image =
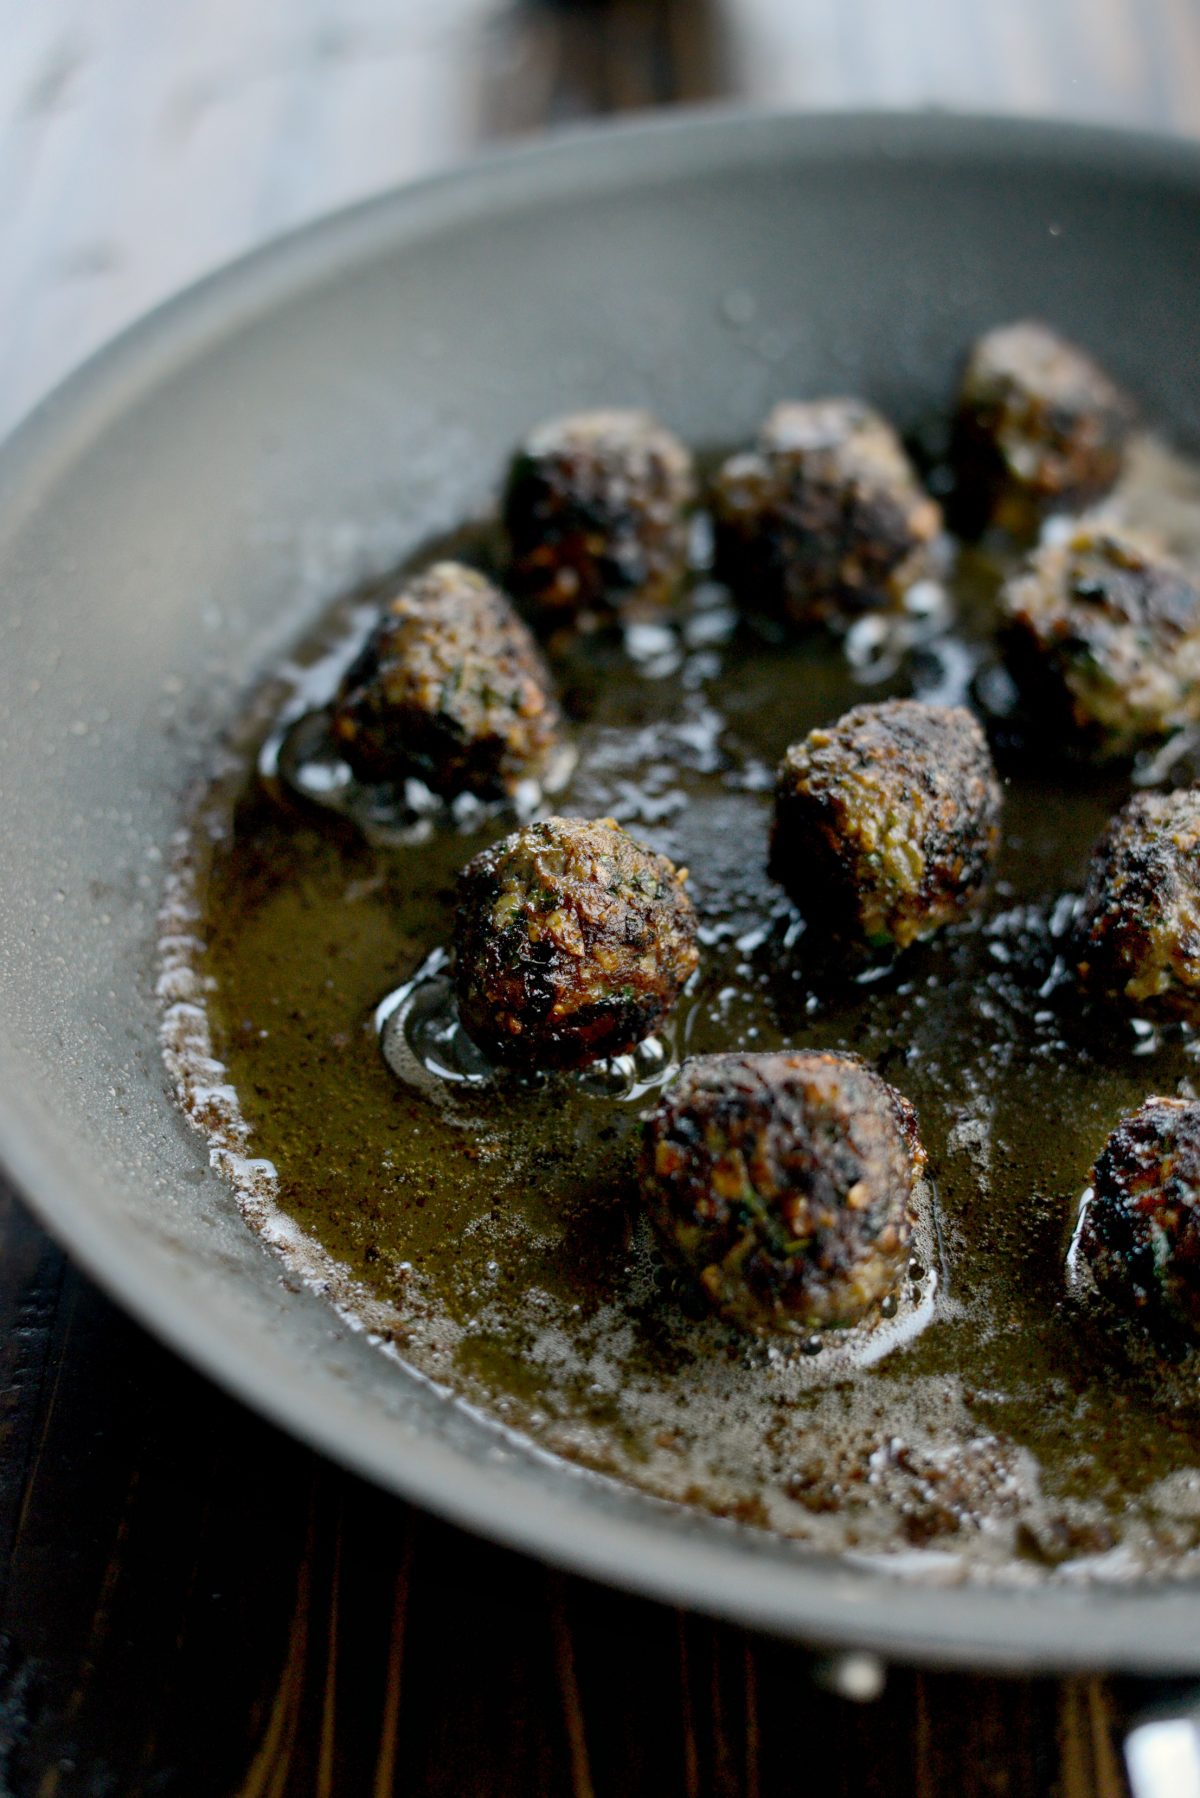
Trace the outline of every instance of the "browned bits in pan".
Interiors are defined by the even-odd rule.
[[[1128,400],[1089,356],[1042,323],[1025,321],[992,330],[977,341],[968,360],[958,400],[954,434],[954,459],[957,479],[956,524],[969,535],[994,525],[1019,539],[1032,538],[1048,514],[1081,511],[1108,493],[1120,474],[1133,411]]]
[[[1079,927],[1079,975],[1091,992],[1153,1017],[1193,1019],[1200,1017],[1200,788],[1194,786],[1176,792],[1139,794],[1116,815],[1092,856]]]
[[[1001,793],[983,732],[969,711],[904,700],[856,706],[833,725],[815,730],[788,750],[778,772],[771,854],[772,869],[813,926],[851,948],[900,950],[960,917],[978,899],[999,843]]]
[[[914,1113],[906,1100],[856,1057],[830,1052],[701,1055],[685,1064],[679,1079],[647,1123],[641,1157],[641,1186],[651,1216],[666,1245],[695,1274],[710,1303],[733,1323],[757,1332],[783,1332],[852,1324],[868,1315],[893,1291],[906,1265],[914,1187],[925,1165]]]
[[[532,433],[514,458],[505,495],[504,514],[511,544],[511,586],[548,622],[558,619],[592,622],[637,604],[658,604],[673,597],[687,571],[689,538],[688,511],[694,499],[693,460],[679,440],[642,410],[614,409],[581,413],[545,423]]]
[[[712,487],[716,572],[749,608],[779,616],[798,626],[850,618],[864,612],[898,610],[909,587],[932,570],[932,546],[942,528],[940,506],[923,491],[899,438],[885,419],[857,399],[779,403],[767,417],[754,447],[725,461]]]
[[[549,819],[526,826],[471,860],[460,874],[454,936],[455,990],[462,1023],[475,1042],[494,1060],[521,1068],[571,1068],[627,1051],[653,1030],[672,1007],[698,960],[695,915],[684,888],[686,877],[668,858],[642,847],[612,820]]]
[[[1043,545],[1004,587],[1000,599],[1007,659],[1037,723],[1099,757],[1122,754],[1200,718],[1200,591],[1179,566],[1127,533],[1084,523],[1064,540]]]
[[[389,604],[363,650],[344,677],[334,702],[330,729],[341,752],[360,779],[397,782],[415,776],[445,798],[467,791],[486,798],[510,794],[522,780],[541,777],[558,747],[561,719],[550,676],[533,638],[504,595],[480,574],[458,563],[440,562],[408,583]]]
[[[1092,1172],[1093,1192],[1085,1213],[1078,1243],[1101,1292],[1157,1335],[1200,1336],[1200,1104],[1175,1098],[1151,1097],[1112,1132]]]

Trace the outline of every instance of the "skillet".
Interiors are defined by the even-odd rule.
[[[779,393],[855,386],[908,427],[946,399],[963,343],[996,319],[1040,312],[1093,347],[1180,444],[1200,449],[1200,372],[1193,307],[1200,257],[1200,149],[1095,130],[939,117],[788,118],[695,116],[596,133],[510,154],[331,219],[241,263],[145,320],[44,403],[0,458],[0,819],[0,1142],[8,1167],[46,1226],[145,1324],[262,1412],[369,1477],[495,1537],[634,1588],[821,1642],[969,1665],[1191,1672],[1200,1669],[1200,1598],[1188,1585],[939,1588],[816,1557],[730,1522],[680,1512],[525,1447],[380,1354],[313,1293],[287,1286],[170,1100],[157,1042],[154,941],[165,864],[186,798],[247,687],[326,601],[484,505],[508,446],[535,417],[636,392],[693,442],[744,439]],[[744,330],[747,295],[762,329]]]

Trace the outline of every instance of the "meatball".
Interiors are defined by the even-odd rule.
[[[443,561],[409,582],[392,600],[341,684],[332,707],[331,732],[341,754],[360,778],[374,782],[399,782],[415,776],[444,798],[468,792],[489,798],[511,794],[522,780],[543,776],[560,745],[561,717],[548,672],[536,644],[506,597],[480,574],[457,563]]]
[[[931,547],[942,529],[940,506],[923,491],[898,437],[885,419],[861,402],[848,398],[778,404],[766,418],[755,447],[726,461],[716,475],[712,490],[715,572],[749,606],[801,626],[844,619],[870,610],[897,610],[908,588],[932,570]]]
[[[851,947],[901,950],[959,917],[978,898],[999,843],[1001,792],[982,730],[967,710],[896,700],[856,707],[831,726],[816,729],[786,752],[777,777],[770,865],[812,926]]]
[[[1138,745],[1200,718],[1200,591],[1180,568],[1127,534],[1081,523],[1065,541],[1045,544],[1003,588],[1000,599],[1008,664],[1038,721],[1059,729],[1084,748],[1101,757],[1128,754]]]
[[[689,542],[688,512],[694,499],[693,460],[677,438],[642,411],[618,409],[581,413],[542,424],[517,452],[509,476],[503,510],[511,544],[511,584],[545,617],[590,621],[620,612],[636,602],[660,603],[672,597],[687,571]]]
[[[1079,925],[1079,977],[1096,994],[1158,1018],[1200,1019],[1200,786],[1170,792],[1140,794],[1130,801],[1111,823],[1092,856]]]
[[[769,1333],[848,1325],[864,1317],[895,1288],[906,1266],[913,1193],[925,1163],[914,1112],[901,1096],[855,1056],[829,1052],[712,1054],[689,1060],[646,1124],[640,1169],[643,1198],[665,1243],[696,1275],[710,1302],[728,1319],[746,1329]]]
[[[635,841],[611,818],[593,821],[555,817],[526,826],[471,860],[460,874],[454,936],[454,983],[461,1021],[471,1038],[494,1060],[519,1068],[575,1068],[631,1049],[668,1014],[698,962],[695,914],[684,889],[687,873]]]
[[[1035,536],[1042,521],[1051,513],[1081,511],[1108,493],[1120,474],[1133,411],[1127,399],[1090,357],[1042,323],[1026,321],[995,329],[979,339],[969,357],[959,395],[954,431],[957,523],[966,533],[977,534],[991,524],[1022,540]]]
[[[1123,1119],[1109,1138],[1092,1172],[1092,1195],[1085,1209],[1078,1242],[1101,1292],[1159,1335],[1200,1335],[1200,1104],[1175,1098],[1150,1097],[1134,1115]]]

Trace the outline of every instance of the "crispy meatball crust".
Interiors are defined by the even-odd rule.
[[[936,707],[907,699],[857,706],[832,725],[815,730],[788,750],[778,771],[770,866],[813,926],[850,947],[901,950],[961,916],[978,898],[999,845],[1001,792],[982,729],[966,709]]]
[[[331,731],[342,755],[362,780],[384,782],[416,777],[445,798],[467,791],[486,798],[511,794],[521,781],[542,776],[560,744],[561,717],[550,677],[534,639],[503,594],[474,569],[443,561],[408,583],[389,605],[342,682],[332,708]]]
[[[1200,1104],[1175,1098],[1152,1097],[1114,1129],[1092,1172],[1093,1195],[1086,1211],[1078,1242],[1102,1293],[1157,1334],[1200,1335]]]
[[[1079,976],[1089,991],[1144,1014],[1166,1019],[1200,1020],[1200,786],[1166,793],[1144,793],[1135,797],[1115,817],[1093,853],[1079,924]]]
[[[686,871],[678,871],[668,858],[642,847],[611,819],[589,820],[555,818],[527,825],[474,858],[460,873],[454,937],[454,982],[461,1020],[469,1035],[494,1060],[518,1068],[575,1068],[631,1049],[666,1017],[698,962],[695,914],[685,891]]]
[[[939,505],[924,492],[896,433],[883,417],[853,398],[780,403],[767,417],[754,448],[726,460],[714,479],[711,498],[714,524],[715,571],[749,607],[801,626],[850,618],[867,611],[899,609],[907,589],[932,569],[931,547],[943,527]]]
[[[1025,321],[988,331],[973,347],[964,373],[955,419],[953,452],[957,483],[956,524],[969,535],[993,525],[1024,541],[1033,537],[1049,514],[1084,510],[1111,490],[1120,473],[1132,418],[1131,403],[1088,355],[1039,321]]]
[[[1036,718],[1099,758],[1123,755],[1200,717],[1200,591],[1177,565],[1126,533],[1082,523],[1065,541],[1043,545],[1002,589],[1000,600],[1006,659]]]
[[[656,604],[671,599],[687,571],[689,542],[688,514],[696,493],[691,455],[675,436],[641,410],[615,409],[582,413],[544,423],[533,432],[515,456],[509,475],[503,510],[511,544],[510,584],[546,619],[595,619],[618,613],[635,603]]]
[[[689,1060],[646,1124],[640,1166],[642,1194],[665,1245],[694,1272],[709,1300],[721,1314],[744,1329],[770,1334],[851,1325],[864,1317],[894,1290],[906,1266],[914,1188],[926,1164],[913,1110],[906,1100],[856,1057],[834,1052],[715,1054]]]

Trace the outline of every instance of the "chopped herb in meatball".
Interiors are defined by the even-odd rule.
[[[688,570],[689,512],[695,496],[691,456],[677,438],[643,411],[615,409],[577,414],[540,425],[517,452],[509,476],[503,511],[511,545],[511,584],[542,620],[593,622],[638,606],[657,605],[673,597]]]
[[[1114,1129],[1093,1170],[1091,1188],[1078,1243],[1100,1290],[1116,1305],[1160,1336],[1200,1336],[1200,1104],[1176,1098],[1152,1097]]]
[[[961,917],[978,900],[999,844],[1001,793],[983,732],[967,710],[897,700],[856,707],[831,726],[817,729],[787,751],[778,773],[770,865],[812,926],[851,948],[901,950]]]
[[[1022,541],[1033,538],[1047,515],[1082,511],[1107,494],[1120,474],[1132,417],[1131,403],[1086,353],[1040,322],[1025,321],[992,330],[979,339],[970,354],[960,391],[955,423],[956,523],[969,535],[993,525]]]
[[[914,1190],[926,1164],[913,1110],[906,1100],[856,1057],[833,1052],[713,1054],[689,1060],[646,1124],[641,1160],[641,1187],[646,1207],[669,1251],[691,1270],[709,1301],[723,1316],[748,1331],[782,1333],[851,1325],[870,1315],[896,1287],[907,1264]]]
[[[1160,1018],[1200,1019],[1200,786],[1164,793],[1140,793],[1113,820],[1093,854],[1079,924],[1078,970],[1087,990],[1133,1011]]]
[[[495,1061],[519,1068],[575,1068],[628,1050],[653,1031],[670,1011],[698,961],[695,914],[685,891],[686,871],[635,841],[613,820],[549,819],[526,826],[471,860],[460,874],[454,937],[454,982],[461,1020],[470,1037]]]
[[[560,746],[561,718],[550,677],[534,639],[505,596],[478,572],[453,562],[441,562],[407,583],[388,605],[363,650],[344,677],[333,704],[331,730],[340,752],[361,780],[398,783],[417,777],[444,798],[467,792],[484,797],[508,796],[524,780],[542,778]]]
[[[1000,599],[1007,659],[1036,725],[1099,757],[1118,756],[1200,718],[1200,590],[1176,564],[1124,532],[1084,522],[1064,540],[1043,545],[1003,588]]]
[[[780,403],[767,417],[755,446],[726,460],[712,483],[715,571],[749,609],[780,617],[797,626],[849,620],[866,611],[898,611],[909,588],[932,571],[934,544],[942,529],[941,508],[922,488],[898,436],[886,420],[862,402],[850,398]]]

